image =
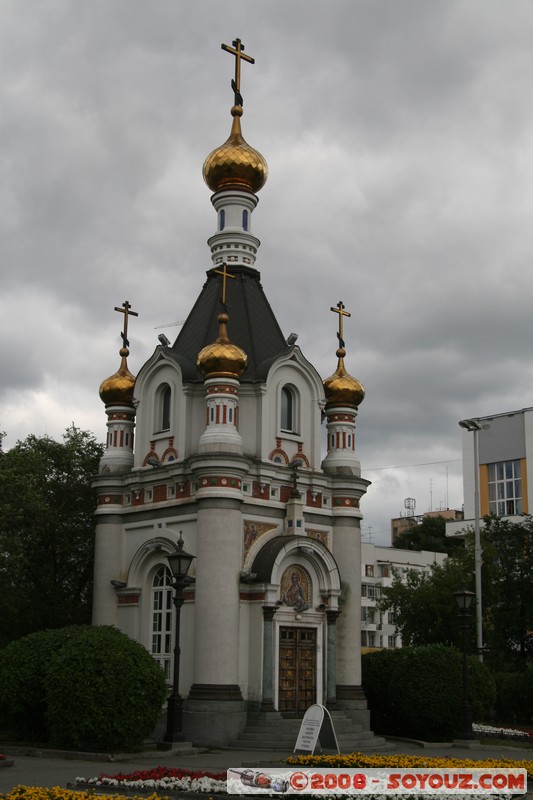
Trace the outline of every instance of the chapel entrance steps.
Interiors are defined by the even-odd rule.
[[[277,751],[292,752],[296,743],[302,720],[284,718],[278,712],[249,716],[247,726],[237,740],[230,741],[229,747],[234,749],[249,750],[266,749]],[[381,737],[375,736],[373,732],[367,729],[361,724],[350,719],[349,711],[337,710],[330,712],[341,753],[361,751],[368,752],[382,752],[394,750],[394,746]],[[315,752],[320,752],[318,745]]]

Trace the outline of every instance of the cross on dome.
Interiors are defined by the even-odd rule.
[[[344,347],[345,345],[343,337],[343,316],[350,317],[352,313],[345,311],[345,307],[341,300],[339,301],[336,307],[331,307],[330,310],[335,313],[339,314],[339,327],[338,334],[339,343],[340,347]]]
[[[122,305],[122,307],[114,307],[114,310],[120,313],[124,314],[124,330],[121,334],[123,341],[123,345],[126,349],[129,345],[127,337],[128,331],[128,316],[138,316],[138,312],[131,311],[132,306],[127,299]]]
[[[239,38],[238,38],[232,42],[233,47],[222,43],[221,48],[235,57],[235,77],[232,84],[235,94],[235,105],[242,105],[242,97],[240,93],[240,85],[241,59],[253,64],[255,63],[255,59],[244,53],[244,46]]]

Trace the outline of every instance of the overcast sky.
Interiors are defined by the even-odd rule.
[[[328,309],[341,299],[353,316],[344,323],[348,371],[363,382],[367,393],[358,415],[357,442],[364,476],[374,482],[362,504],[364,537],[388,544],[391,517],[404,511],[404,498],[416,498],[416,512],[463,505],[459,419],[533,406],[532,312],[533,214],[533,3],[527,0],[330,0],[321,3],[308,0],[90,0],[0,0],[0,221],[2,260],[0,307],[0,430],[6,431],[5,449],[32,433],[59,437],[71,422],[104,438],[106,417],[98,393],[99,383],[118,368],[121,319],[112,309],[127,298],[140,316],[130,323],[130,368],[135,374],[153,350],[162,331],[173,341],[180,328],[158,327],[185,319],[211,265],[206,239],[215,232],[215,214],[201,172],[204,158],[229,135],[234,60],[219,47],[239,36],[256,65],[242,65],[243,135],[267,160],[270,174],[254,216],[253,231],[262,241],[256,266],[284,334],[298,332],[301,349],[325,379],[336,369],[336,317]]]

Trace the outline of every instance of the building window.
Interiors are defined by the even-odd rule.
[[[166,680],[170,681],[172,642],[172,623],[173,619],[172,582],[170,571],[167,567],[161,566],[155,574],[152,586],[152,603],[151,620],[152,624],[151,641],[151,651],[154,658],[163,670]]]
[[[285,432],[297,433],[297,402],[298,396],[296,390],[291,386],[287,385],[282,387],[281,392],[281,403],[280,426],[281,430]]]
[[[155,432],[162,432],[170,429],[171,407],[171,400],[172,394],[170,386],[165,383],[158,387],[155,399],[155,424],[154,428]]]
[[[396,648],[396,635],[389,635],[388,638],[388,649],[392,649]]]
[[[374,566],[369,564],[365,564],[365,576],[370,577],[374,577]]]
[[[380,588],[381,587],[369,584],[367,586],[367,597],[370,598],[379,598],[380,596]]]
[[[497,516],[518,515],[522,513],[522,489],[520,460],[514,460],[493,463],[488,465],[489,512]]]
[[[247,210],[243,210],[242,215],[242,227],[244,231],[248,231],[248,212]]]
[[[224,230],[225,226],[225,211],[223,208],[219,213],[219,229],[220,231]]]

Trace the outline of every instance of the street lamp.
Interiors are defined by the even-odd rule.
[[[164,742],[170,743],[184,740],[182,721],[182,711],[183,699],[179,693],[180,645],[180,624],[181,608],[184,602],[183,589],[194,580],[187,575],[190,566],[195,556],[186,552],[183,548],[183,539],[180,531],[180,536],[177,546],[178,550],[166,556],[173,576],[173,587],[175,591],[173,602],[176,608],[176,618],[172,693],[168,699],[167,708],[167,727]]]
[[[475,593],[464,589],[457,591],[453,593],[457,603],[462,624],[463,638],[463,661],[462,670],[463,692],[463,700],[461,714],[461,725],[460,738],[464,740],[474,739],[474,735],[472,727],[472,710],[468,698],[468,682],[467,653],[468,631],[469,627],[468,622],[470,615],[469,611],[472,601],[475,597]]]
[[[468,431],[473,433],[474,457],[474,536],[475,580],[476,602],[476,636],[477,656],[480,661],[483,661],[483,636],[482,613],[482,589],[481,580],[482,554],[480,536],[480,508],[479,485],[479,431],[484,428],[477,419],[467,419],[459,421],[459,426]]]

